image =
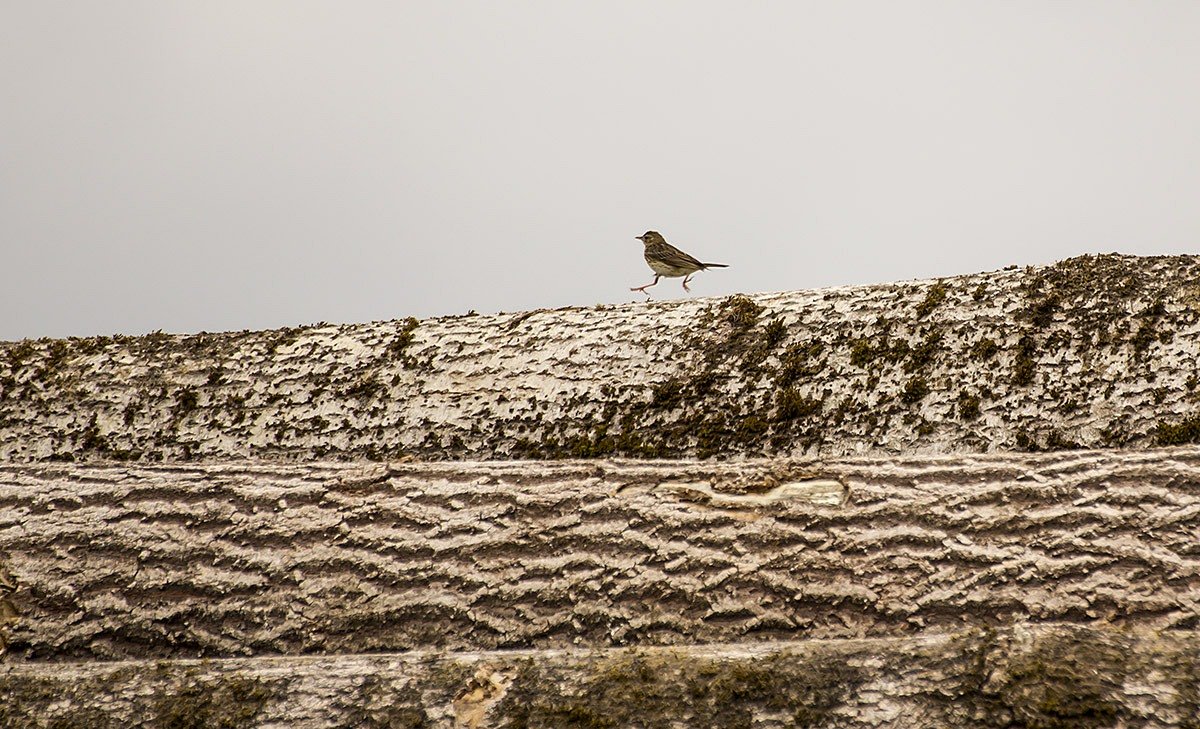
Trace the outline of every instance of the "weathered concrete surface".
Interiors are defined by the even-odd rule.
[[[1194,630],[1200,617],[1200,448],[1160,450],[809,461],[491,463],[136,466],[0,465],[0,553],[8,555],[8,604],[19,617],[7,629],[8,659],[51,660],[372,652],[430,648],[458,650],[611,646],[892,636],[1024,622],[1058,622]]]
[[[1200,727],[1200,447],[1162,448],[1200,441],[1200,257],[1100,257],[944,280],[746,297],[241,333],[26,341],[0,347],[0,727],[677,727]]]
[[[1076,258],[1059,264],[921,282],[685,301],[241,333],[26,341],[0,345],[0,460],[90,459],[394,459],[407,453],[425,459],[903,454],[1179,444],[1199,440],[1200,259],[1190,256],[1146,258],[1105,256]]]
[[[1079,729],[1154,727],[1193,728],[1200,725],[1200,635],[1193,631],[1156,632],[1046,625],[886,639],[596,650],[405,654],[70,664],[31,663],[0,666],[0,727],[79,729],[119,727],[455,727],[663,729],[701,727],[837,727],[844,729],[1012,728]]]

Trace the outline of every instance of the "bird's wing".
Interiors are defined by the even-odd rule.
[[[692,256],[676,248],[668,243],[664,243],[654,251],[654,255],[659,259],[670,265],[678,267],[693,267],[699,269],[703,268],[705,264]]]

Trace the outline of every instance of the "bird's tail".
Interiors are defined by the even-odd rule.
[[[730,267],[726,264],[714,263],[703,263],[703,268],[719,268]]]

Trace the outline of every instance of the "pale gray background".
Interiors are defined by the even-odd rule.
[[[810,2],[806,3],[482,2],[69,2],[0,0],[0,338],[236,329],[630,301],[629,287],[651,281],[635,236],[652,227],[689,252],[733,267],[696,276],[693,295],[719,295],[940,276],[1050,261],[1086,252],[1168,253],[1200,250],[1200,2]],[[661,297],[683,295],[677,279],[651,289]]]

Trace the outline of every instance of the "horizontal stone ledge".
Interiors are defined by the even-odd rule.
[[[1193,727],[1199,714],[1200,634],[1194,631],[1157,632],[1042,624],[896,638],[607,649],[453,653],[436,651],[396,654],[2,665],[0,674],[0,727],[214,726],[297,727],[606,727],[748,726],[925,729],[929,727]]]
[[[206,657],[444,649],[554,648],[891,636],[1029,621],[1192,629],[1200,618],[1200,448],[1153,451],[1104,451],[926,458],[694,462],[532,462],[386,465],[233,463],[205,465],[5,465],[0,475],[0,633],[10,659],[37,660]]]
[[[1195,442],[1200,435],[1197,373],[1200,344],[1200,256],[1140,257],[1084,256],[1049,265],[932,280],[673,301],[214,334],[125,336],[0,342],[0,461],[117,459],[144,461],[258,458],[299,461],[418,457],[427,460],[599,457],[777,456],[968,452],[1168,445]]]

